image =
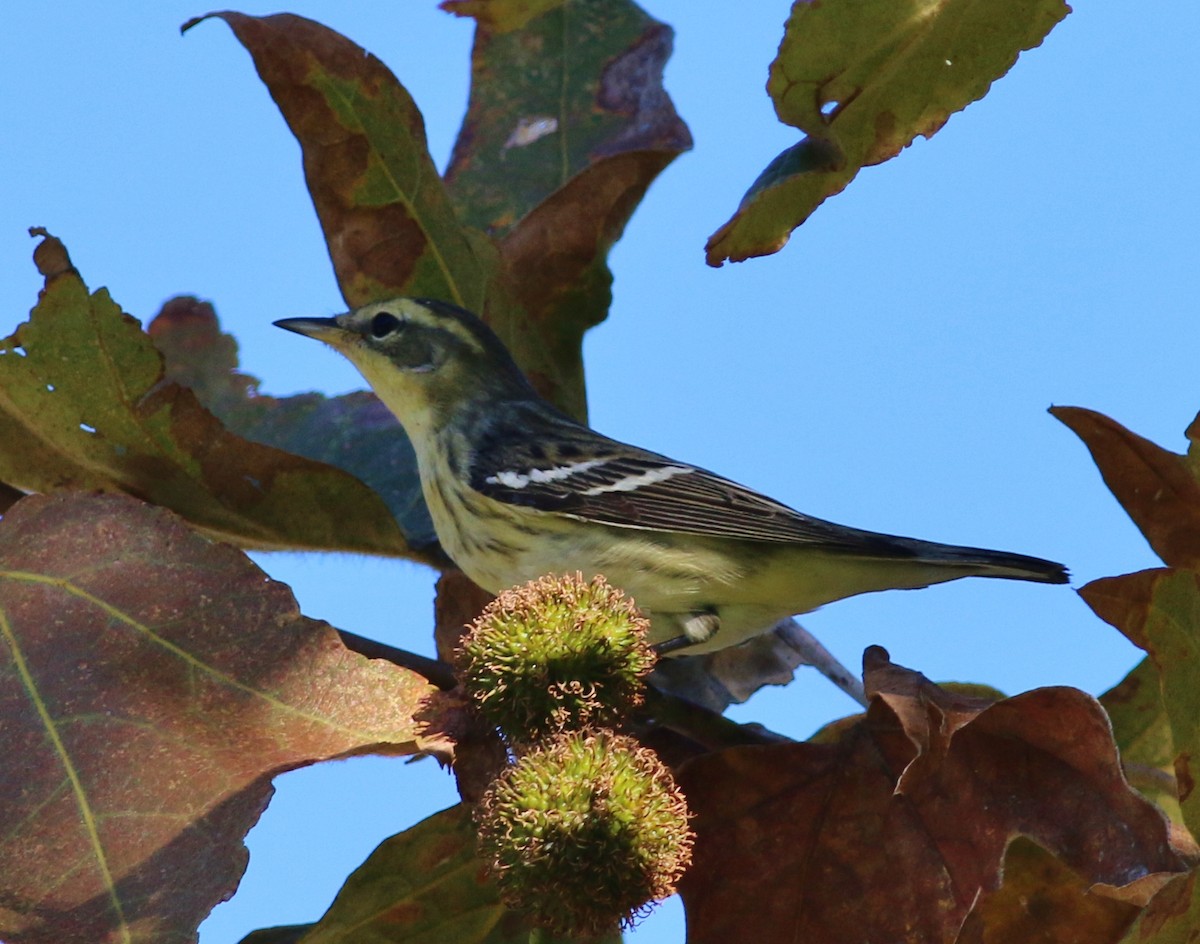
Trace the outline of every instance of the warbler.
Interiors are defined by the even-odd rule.
[[[628,593],[651,618],[651,641],[690,654],[725,648],[772,628],[779,620],[852,595],[881,590],[918,588],[971,575],[1065,584],[1068,574],[1060,564],[1030,556],[916,540],[846,527],[811,517],[702,468],[611,439],[570,418],[537,394],[495,333],[474,315],[444,301],[397,297],[330,318],[288,318],[275,325],[325,342],[351,361],[404,428],[415,449],[423,494],[444,551],[476,584],[494,593],[549,573],[580,572],[587,578],[599,574]]]

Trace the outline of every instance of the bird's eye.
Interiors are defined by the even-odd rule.
[[[402,322],[393,314],[386,312],[380,312],[373,317],[370,324],[370,330],[373,337],[380,340],[401,326]]]

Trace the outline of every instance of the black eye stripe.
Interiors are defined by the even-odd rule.
[[[388,312],[380,312],[373,317],[370,323],[370,327],[371,335],[377,339],[381,339],[401,327],[404,323],[394,315]]]

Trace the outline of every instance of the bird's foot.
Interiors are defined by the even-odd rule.
[[[691,613],[682,623],[683,633],[652,646],[657,655],[663,656],[709,640],[719,631],[721,621],[718,613],[708,610]]]

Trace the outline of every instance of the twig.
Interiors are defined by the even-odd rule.
[[[457,681],[449,663],[412,653],[338,628],[337,632],[348,649],[372,659],[381,659],[418,673],[440,689],[447,691],[456,687]]]

